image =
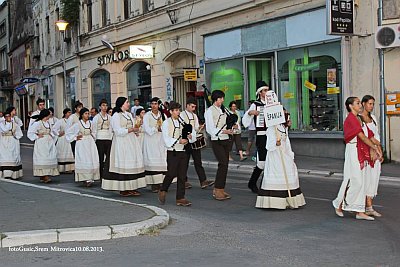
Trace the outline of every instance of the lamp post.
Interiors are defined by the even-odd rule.
[[[56,25],[58,28],[58,29],[62,34],[62,52],[63,66],[63,70],[64,88],[64,93],[63,95],[66,107],[69,107],[67,99],[67,78],[66,71],[65,52],[65,32],[67,27],[69,23],[63,20],[58,20],[57,22],[56,20]]]

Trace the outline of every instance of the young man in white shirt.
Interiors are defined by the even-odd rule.
[[[131,113],[134,119],[136,116],[136,111],[141,108],[141,109],[145,109],[140,105],[140,100],[137,98],[134,99],[134,104],[131,109]]]

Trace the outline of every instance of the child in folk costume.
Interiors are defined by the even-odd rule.
[[[58,118],[54,116],[54,109],[53,107],[49,107],[50,115],[49,122],[52,128],[54,128],[54,127],[56,123],[59,119]]]
[[[161,204],[165,204],[167,192],[174,178],[177,177],[176,205],[181,206],[190,206],[192,203],[185,198],[185,184],[188,166],[188,155],[185,150],[185,146],[189,143],[194,143],[196,140],[196,133],[193,126],[190,132],[182,132],[188,129],[185,129],[180,121],[179,117],[181,105],[177,103],[171,102],[169,109],[172,116],[164,121],[162,127],[162,133],[164,142],[167,148],[167,163],[168,169],[159,193],[159,200]]]
[[[360,100],[356,97],[350,97],[344,102],[349,113],[344,123],[344,137],[346,145],[344,168],[343,177],[343,181],[338,193],[337,198],[332,202],[337,216],[344,217],[343,210],[357,213],[356,214],[356,219],[372,221],[375,219],[369,216],[365,213],[365,208],[366,196],[365,192],[366,178],[366,167],[368,164],[373,167],[374,161],[370,154],[370,150],[372,150],[380,157],[382,157],[382,152],[379,147],[374,144],[370,139],[374,136],[373,132],[367,128],[367,135],[365,135],[362,127],[362,123],[358,116],[361,110],[361,105]]]
[[[294,159],[294,154],[292,150],[288,134],[288,128],[290,127],[291,123],[289,114],[285,110],[286,123],[268,127],[266,132],[267,138],[267,143],[266,145],[267,153],[264,170],[264,174],[260,189],[259,188],[256,204],[256,208],[271,208],[276,209],[297,208],[306,205],[305,200],[299,185],[298,171]]]
[[[145,133],[144,139],[143,150],[144,164],[146,172],[146,183],[152,185],[152,191],[156,193],[159,189],[163,181],[167,168],[166,154],[167,154],[162,135],[162,124],[165,118],[163,114],[159,109],[159,98],[155,97],[151,100],[151,111],[147,112],[144,116],[143,121],[143,126]]]
[[[41,182],[47,183],[51,182],[50,176],[59,176],[57,157],[57,150],[55,144],[54,138],[55,136],[52,131],[49,121],[50,115],[50,111],[47,109],[41,110],[39,115],[31,116],[35,121],[29,128],[27,136],[31,141],[35,141],[33,153],[33,176],[39,176]]]
[[[140,143],[135,133],[139,131],[139,129],[134,127],[132,115],[129,111],[129,103],[126,97],[119,97],[116,102],[116,105],[113,109],[113,115],[111,119],[111,126],[114,132],[111,149],[110,158],[110,166],[109,170],[111,178],[102,180],[102,188],[106,190],[111,190],[120,191],[121,196],[139,196],[140,194],[136,189],[146,187],[146,181],[143,160],[143,156]]]
[[[22,164],[20,150],[20,144],[19,140],[23,135],[20,126],[16,122],[12,120],[12,112],[16,108],[12,107],[7,109],[3,116],[5,120],[0,123],[0,163],[0,178],[6,178],[17,179],[23,176]]]
[[[80,115],[80,111],[83,107],[83,105],[80,101],[76,101],[75,105],[74,106],[74,113],[68,118],[66,128],[65,130],[68,131],[68,129],[74,125],[74,124],[79,122]],[[76,141],[72,141],[71,144],[72,151],[75,156],[75,147]]]
[[[69,142],[76,141],[75,152],[75,182],[83,182],[88,188],[92,185],[95,180],[100,180],[99,162],[99,158],[97,149],[95,141],[95,137],[94,133],[92,129],[92,124],[89,118],[89,110],[86,108],[82,108],[80,111],[80,119],[78,123],[76,123],[67,130],[66,139]]]
[[[378,192],[378,188],[381,171],[381,162],[383,162],[383,157],[379,158],[372,149],[371,155],[375,160],[374,165],[367,165],[366,168],[366,213],[368,216],[381,217],[382,215],[373,208],[373,200],[376,196]],[[374,138],[370,140],[373,141],[375,145],[381,148],[380,139],[379,129],[376,117],[372,113],[375,103],[374,97],[370,95],[367,95],[362,98],[363,111],[360,116],[362,119],[366,127],[363,126],[364,134],[367,134],[367,127],[374,133]]]
[[[102,99],[99,104],[100,111],[93,119],[93,129],[96,139],[96,143],[100,165],[100,174],[101,178],[110,178],[109,170],[110,158],[110,154],[112,142],[112,136],[113,138],[111,123],[111,115],[107,114],[108,104],[107,99]]]
[[[53,129],[53,133],[58,137],[56,145],[57,151],[58,168],[60,173],[72,173],[75,168],[75,160],[72,151],[71,145],[66,139],[66,127],[67,121],[71,113],[71,109],[67,108],[63,110],[63,117],[56,122]]]
[[[140,144],[143,150],[144,137],[143,120],[143,119],[146,112],[143,108],[137,108],[136,111],[135,117],[133,118],[135,127],[139,129],[139,131],[135,133],[138,138]]]

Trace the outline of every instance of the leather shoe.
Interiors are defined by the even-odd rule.
[[[179,206],[191,206],[192,203],[186,199],[185,198],[183,199],[176,200],[176,205]]]
[[[204,189],[210,186],[214,185],[215,181],[212,181],[206,180],[200,183],[201,185],[201,189]]]
[[[224,189],[218,189],[214,188],[213,195],[213,197],[215,200],[222,201],[229,199],[224,192]]]
[[[158,194],[158,199],[160,203],[160,204],[164,205],[166,201],[166,197],[167,193],[166,191],[159,191]]]
[[[356,219],[359,220],[363,220],[372,221],[376,220],[374,218],[369,216],[364,213],[360,213],[362,214],[356,214]]]
[[[189,182],[185,182],[185,189],[191,189],[192,187],[192,186]]]

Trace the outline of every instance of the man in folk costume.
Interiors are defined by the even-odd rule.
[[[108,103],[106,99],[102,99],[99,104],[100,112],[94,117],[92,122],[93,124],[93,130],[96,137],[96,144],[98,152],[100,164],[100,178],[110,178],[109,170],[110,158],[110,154],[112,142],[112,137],[113,137],[111,125],[111,116],[107,112],[108,107]]]
[[[29,125],[28,130],[29,128],[36,120],[31,118],[34,116],[38,116],[39,115],[41,111],[45,109],[45,100],[40,98],[38,98],[36,102],[37,108],[37,110],[33,112],[32,111],[31,117],[29,123]]]
[[[248,184],[249,189],[254,193],[258,193],[257,182],[260,176],[264,169],[267,152],[266,147],[267,138],[266,133],[267,127],[266,129],[264,114],[264,110],[266,103],[266,94],[270,87],[263,81],[258,81],[256,85],[257,85],[257,100],[253,102],[248,110],[243,117],[242,122],[245,127],[249,127],[253,119],[256,129],[256,139],[257,159],[256,166],[254,169]]]
[[[165,119],[165,117],[159,109],[159,97],[155,97],[151,99],[151,111],[147,112],[143,119],[143,126],[145,134],[143,144],[143,157],[146,175],[146,183],[152,186],[152,192],[156,193],[160,188],[167,170],[167,163],[166,156],[167,154],[162,135],[162,124]]]
[[[167,192],[174,178],[177,177],[176,205],[179,206],[190,206],[192,203],[185,198],[185,182],[187,174],[188,164],[188,155],[185,150],[185,146],[190,145],[189,142],[192,143],[196,141],[196,133],[193,127],[191,127],[191,133],[187,128],[183,126],[179,118],[181,105],[172,101],[169,108],[171,115],[171,117],[165,120],[162,125],[162,133],[164,142],[167,149],[167,163],[168,169],[165,177],[159,192],[159,200],[161,204],[165,204]]]
[[[197,174],[199,178],[201,188],[204,189],[214,184],[214,181],[207,180],[206,174],[204,169],[202,165],[201,153],[201,149],[196,149],[192,148],[187,151],[188,155],[187,159],[189,164],[190,156],[192,156],[194,162],[194,166]],[[196,100],[193,98],[188,98],[186,105],[186,110],[180,113],[180,118],[187,124],[191,124],[197,135],[204,127],[204,125],[200,126],[199,122],[198,117],[195,113],[196,105]],[[193,186],[188,182],[186,177],[186,181],[185,186],[187,190]]]
[[[83,107],[83,105],[80,101],[76,101],[74,107],[74,109],[75,113],[70,116],[67,121],[67,125],[66,126],[65,131],[69,131],[67,130],[74,125],[74,124],[79,122],[80,115],[80,111]],[[75,140],[71,142],[71,145],[72,151],[75,157],[75,148],[76,142]]]
[[[214,199],[221,201],[226,200],[231,198],[229,194],[225,192],[225,188],[228,168],[229,160],[229,152],[230,154],[233,131],[232,129],[227,129],[227,113],[223,105],[225,94],[220,90],[216,90],[212,92],[211,97],[213,104],[205,113],[206,129],[207,133],[211,136],[211,143],[214,154],[218,162],[218,167],[216,175],[216,179],[213,192]]]

